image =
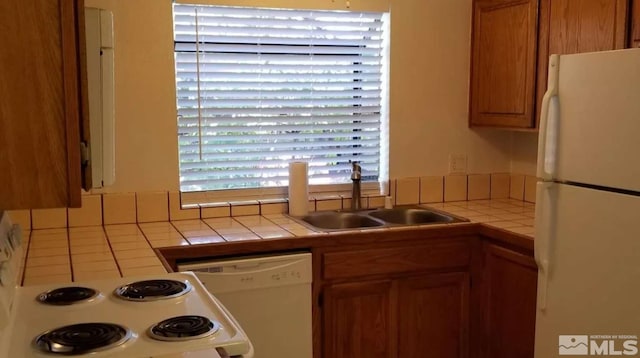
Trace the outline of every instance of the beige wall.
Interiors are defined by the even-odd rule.
[[[529,175],[536,175],[537,151],[537,145],[538,133],[528,133],[514,132],[512,138],[512,144],[511,155],[512,159],[511,166],[511,172]]]
[[[468,172],[479,173],[510,171],[511,133],[494,130],[469,130],[467,123],[471,12],[471,0],[351,0],[352,9],[391,7],[391,11],[390,158],[390,174],[392,178],[425,175],[447,174],[449,153],[468,154]],[[178,170],[171,6],[172,0],[86,0],[86,5],[110,9],[114,14],[116,46],[116,185],[104,191],[112,192],[158,190],[176,190],[178,186]],[[300,6],[299,2],[288,0],[217,0],[229,4],[271,6]],[[344,8],[344,1],[313,0],[304,2],[305,7]]]
[[[106,192],[136,191],[175,190],[179,189],[175,94],[175,77],[173,65],[173,45],[171,1],[145,0],[124,1],[120,0],[86,0],[85,6],[111,9],[114,14],[115,52],[116,153],[116,184]]]
[[[473,173],[500,172],[509,170],[510,134],[504,131],[492,130],[470,130],[467,125],[470,57],[471,13],[471,1],[461,0],[395,0],[391,7],[391,44],[390,177],[405,177],[423,175],[440,175],[448,173],[449,154],[468,154],[468,172]]]

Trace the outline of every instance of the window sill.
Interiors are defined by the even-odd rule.
[[[267,199],[255,199],[224,201],[193,203],[186,203],[182,202],[181,207],[184,209],[200,209],[204,212],[209,212],[213,216],[232,216],[255,215],[286,213],[288,212],[288,198],[269,198]],[[309,196],[309,211],[346,210],[351,207],[351,195],[346,195],[338,193],[314,193]],[[362,204],[363,208],[378,208],[384,206],[385,199],[385,195],[377,193],[368,193],[362,195]]]

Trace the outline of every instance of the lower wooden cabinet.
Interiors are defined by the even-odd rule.
[[[319,302],[314,308],[314,337],[315,341],[314,358],[534,358],[537,272],[532,249],[512,247],[490,236],[482,237],[451,237],[438,240],[373,244],[340,248],[334,247],[314,251],[314,296]]]
[[[378,280],[348,283],[330,284],[323,290],[323,325],[324,357],[341,358],[365,357],[370,358],[387,358],[391,357],[414,358],[434,357],[443,358],[459,358],[468,356],[467,346],[469,321],[468,317],[469,301],[469,275],[465,272],[430,274],[387,280]]]
[[[392,350],[394,333],[393,320],[393,281],[372,281],[329,285],[324,291],[324,330],[324,357],[362,357],[381,358],[394,357]]]
[[[398,280],[398,342],[397,357],[410,358],[438,357],[443,358],[459,358],[468,356],[469,300],[469,291],[470,283],[468,273],[433,274]]]
[[[531,254],[525,254],[491,243],[484,243],[483,248],[484,260],[482,272],[482,282],[479,288],[481,292],[481,327],[480,338],[482,355],[473,355],[487,358],[523,358],[534,357],[536,306],[537,274],[537,267]]]

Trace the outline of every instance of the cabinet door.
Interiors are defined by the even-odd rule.
[[[631,19],[632,23],[631,30],[631,34],[629,42],[629,47],[640,47],[640,0],[633,0],[632,5],[632,14]]]
[[[80,54],[77,28],[78,14],[83,8],[83,1],[51,0],[6,0],[0,2],[0,41],[4,49],[0,52],[0,176],[0,210],[45,207],[79,206],[81,182],[80,143],[80,121],[81,103],[79,79]]]
[[[392,348],[396,333],[392,325],[393,320],[392,301],[393,284],[391,280],[328,285],[325,289],[324,294],[323,321],[324,357],[341,358],[365,357],[370,358],[385,358],[394,357]]]
[[[426,357],[453,358],[468,357],[468,335],[469,319],[468,315],[469,299],[469,277],[467,273],[452,273],[450,274],[435,274],[400,280],[399,284],[398,305],[398,357],[407,358],[422,358]]]
[[[628,4],[628,0],[541,0],[540,7],[540,41],[538,65],[538,75],[537,108],[540,109],[542,99],[547,87],[548,59],[551,54],[568,54],[621,49],[626,46]]]
[[[484,0],[474,2],[470,106],[470,126],[494,126],[527,128],[533,125],[534,100],[536,61],[538,0],[497,1]]]
[[[483,331],[481,341],[484,346],[484,358],[521,358],[534,357],[536,307],[537,267],[533,258],[492,244],[484,244],[484,261],[482,291]]]

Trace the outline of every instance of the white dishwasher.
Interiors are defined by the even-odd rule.
[[[217,297],[238,321],[254,345],[256,358],[312,358],[312,304],[311,293],[312,269],[310,252],[269,256],[255,257],[245,257],[178,264],[179,271],[193,271],[212,294]]]

